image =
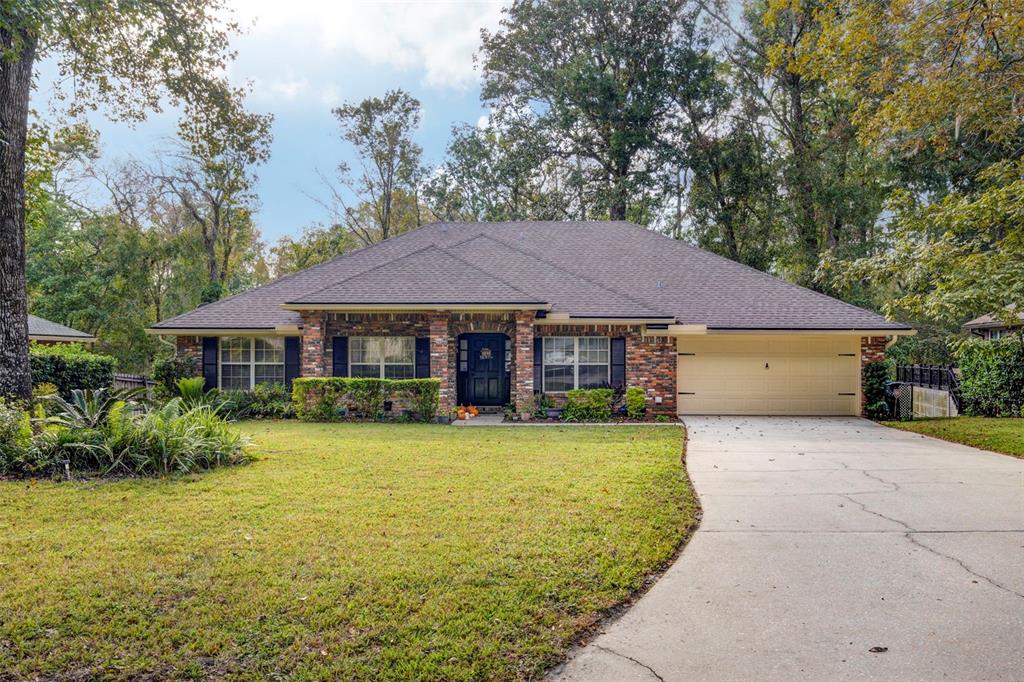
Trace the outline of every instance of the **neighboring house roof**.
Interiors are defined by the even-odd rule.
[[[96,342],[96,337],[84,332],[29,314],[28,319],[28,334],[30,340],[84,342]]]
[[[435,303],[440,306],[470,302],[545,304],[553,312],[576,318],[629,318],[673,321],[719,329],[909,330],[907,326],[627,222],[617,221],[525,221],[521,222],[434,223],[256,288],[156,324],[155,330],[249,329],[255,330],[302,324],[298,310],[283,308],[284,303],[295,306]]]
[[[979,317],[964,324],[963,328],[967,330],[984,329],[997,329],[1006,328],[1007,324],[998,318],[995,313],[990,313]],[[1021,312],[1016,315],[1023,325],[1024,323],[1024,312]],[[1016,306],[1008,306],[1007,310],[1012,312]]]

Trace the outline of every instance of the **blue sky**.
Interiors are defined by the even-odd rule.
[[[298,234],[302,227],[326,218],[325,212],[309,194],[324,195],[317,170],[331,176],[340,161],[353,161],[330,109],[344,101],[355,101],[401,87],[422,102],[422,123],[417,135],[427,164],[437,164],[443,157],[452,123],[476,123],[486,112],[479,102],[479,78],[473,64],[481,27],[496,28],[502,2],[480,0],[420,1],[300,0],[231,0],[236,18],[245,26],[245,33],[233,41],[239,57],[230,67],[229,76],[234,83],[252,82],[251,110],[275,114],[272,157],[258,172],[261,207],[257,219],[265,240],[272,243],[283,234]],[[133,157],[143,160],[160,149],[162,141],[175,133],[176,112],[168,111],[133,127],[108,121],[99,113],[88,118],[100,132],[104,160]],[[43,65],[33,105],[45,112],[52,92],[47,76],[53,70]]]

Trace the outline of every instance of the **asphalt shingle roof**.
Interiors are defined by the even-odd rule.
[[[298,312],[280,308],[283,303],[309,302],[358,303],[412,303],[414,299],[448,297],[448,301],[420,300],[416,303],[465,303],[491,292],[491,303],[507,302],[525,292],[527,301],[550,303],[552,311],[579,317],[674,318],[679,324],[701,324],[720,329],[853,329],[898,330],[910,327],[624,221],[524,221],[491,223],[433,223],[387,241],[345,255],[274,282],[158,323],[155,329],[270,329],[278,325],[302,324]]]
[[[298,297],[289,304],[387,304],[521,304],[544,305],[546,300],[531,295],[493,275],[479,269],[448,251],[434,246],[430,246],[380,265],[319,290]]]
[[[1000,319],[996,313],[986,314],[967,322],[962,326],[966,329],[982,329],[992,327],[1001,327],[1006,326],[1006,323]],[[1024,324],[1024,311],[1016,313],[1019,320]],[[1006,308],[1012,313],[1016,307],[1011,305]]]
[[[79,340],[94,340],[95,337],[89,334],[55,322],[29,314],[28,316],[28,333],[30,338],[35,337],[57,337],[66,338],[70,341]]]

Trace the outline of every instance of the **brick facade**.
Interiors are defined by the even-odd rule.
[[[330,370],[331,354],[325,341],[327,337],[327,314],[321,311],[301,312],[303,323],[303,332],[300,351],[301,376],[308,377],[315,377],[330,376]]]
[[[676,374],[677,354],[675,338],[667,336],[648,336],[642,334],[642,327],[638,325],[536,325],[536,336],[601,336],[625,338],[626,352],[626,386],[643,388],[647,397],[647,409],[650,414],[662,414],[674,416],[676,411]],[[655,402],[659,396],[662,402]]]
[[[535,336],[593,336],[624,337],[626,341],[626,384],[643,388],[647,395],[649,413],[674,415],[676,407],[676,348],[674,338],[642,335],[642,327],[635,325],[537,325],[535,311],[513,311],[497,313],[338,313],[314,311],[302,313],[301,375],[308,377],[329,376],[333,374],[332,339],[336,336],[410,336],[430,339],[430,374],[440,380],[440,414],[448,414],[457,405],[457,340],[460,334],[484,332],[501,333],[512,339],[512,355],[510,365],[510,398],[518,414],[528,419],[532,411],[534,392],[533,369]],[[192,354],[202,364],[202,339],[194,336],[182,336],[177,339],[178,354]]]
[[[519,311],[515,314],[514,329],[512,334],[513,344],[512,396],[515,404],[515,409],[521,418],[530,419],[532,412],[534,391],[535,391],[533,370],[534,362],[534,337],[538,328],[535,324],[536,313],[532,311]]]
[[[450,331],[450,322],[449,315],[438,313],[429,316],[428,320],[430,359],[430,376],[439,380],[439,413],[444,414],[450,413],[454,407],[456,399],[454,381],[454,363],[452,359],[452,351],[453,343]]]
[[[885,360],[888,337],[884,336],[875,336],[871,337],[861,337],[860,344],[861,370],[863,371],[864,367],[873,362]],[[860,393],[861,411],[862,416],[866,416],[865,408],[866,406],[866,399],[862,389]]]
[[[197,367],[202,368],[202,342],[201,337],[193,336],[176,336],[176,355],[179,357],[191,356],[195,359]]]

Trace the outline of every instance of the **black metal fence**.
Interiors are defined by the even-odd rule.
[[[956,374],[951,367],[924,365],[898,365],[896,369],[896,380],[900,382],[918,386],[942,390],[947,390],[957,386]]]
[[[959,381],[955,368],[948,366],[918,365],[897,365],[896,370],[896,382],[926,388],[948,391],[958,409],[962,409]]]

